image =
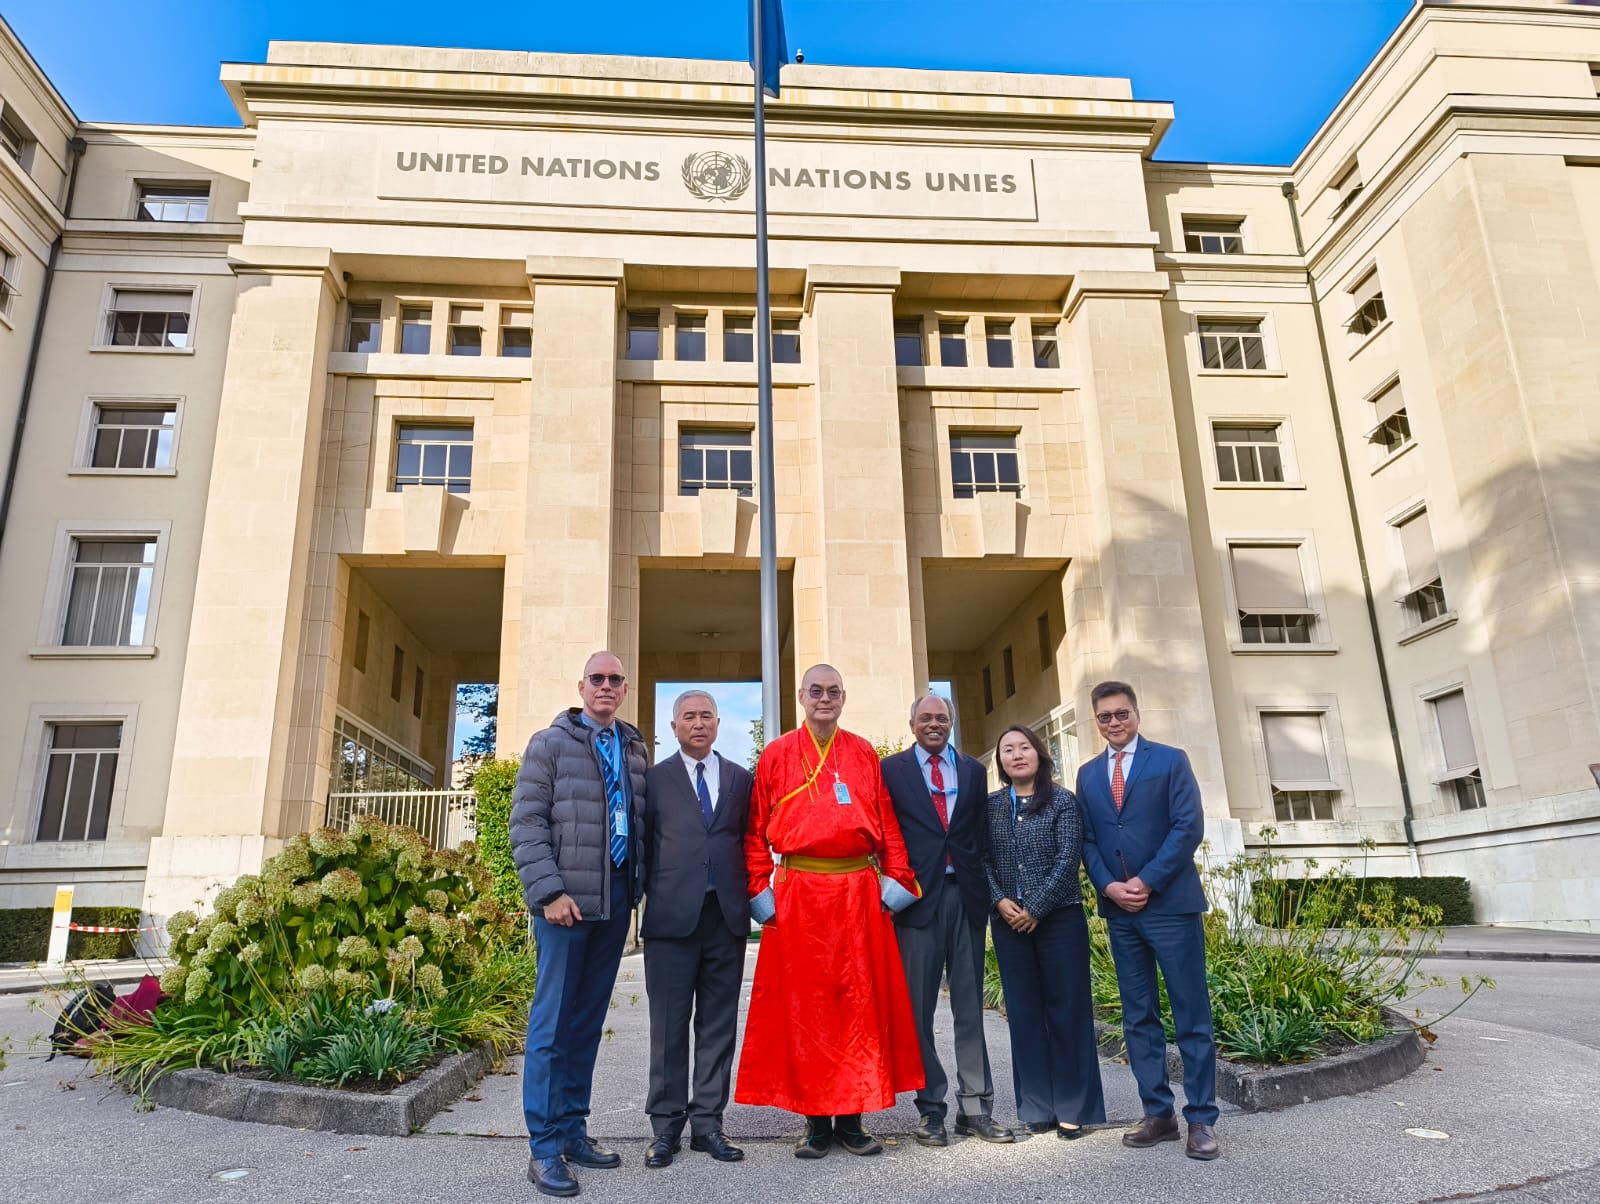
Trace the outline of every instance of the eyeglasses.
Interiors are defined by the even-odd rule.
[[[825,688],[813,685],[805,691],[807,697],[815,701],[819,701],[825,698],[831,701],[837,701],[843,698],[844,692],[840,686],[832,686]]]
[[[1108,725],[1113,722],[1126,722],[1133,714],[1129,709],[1120,709],[1115,711],[1101,712],[1095,715],[1096,722],[1102,726]]]
[[[586,679],[591,686],[597,688],[608,684],[613,688],[621,688],[625,683],[626,679],[624,675],[618,674],[589,673]]]

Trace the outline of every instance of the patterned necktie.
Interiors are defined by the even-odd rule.
[[[626,801],[621,779],[613,757],[615,734],[611,728],[600,730],[598,736],[610,824],[610,854],[614,865],[621,866],[627,858],[628,842],[626,827]]]
[[[714,813],[713,806],[705,773],[705,763],[699,761],[696,765],[696,792],[699,798],[702,815],[705,824],[708,829],[713,821]]]
[[[1125,780],[1122,765],[1122,760],[1125,754],[1124,750],[1117,750],[1114,754],[1114,764],[1111,781],[1111,791],[1114,804],[1118,813],[1122,810],[1125,791]]]
[[[942,769],[942,756],[929,760],[929,769],[933,788],[931,797],[937,814],[946,831],[949,827],[949,816]],[[952,860],[947,852],[946,867],[952,866]]]

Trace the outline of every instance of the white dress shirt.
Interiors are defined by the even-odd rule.
[[[702,762],[695,759],[680,750],[680,757],[689,776],[691,791],[697,795],[696,778],[696,767],[701,764],[705,764],[705,777],[714,814],[719,800],[719,784],[720,774],[717,762],[718,755],[713,749]]]
[[[1125,785],[1131,771],[1131,767],[1138,743],[1138,737],[1134,736],[1128,743],[1122,751],[1122,770]],[[1112,780],[1115,770],[1117,751],[1108,745],[1106,756],[1108,786]]]

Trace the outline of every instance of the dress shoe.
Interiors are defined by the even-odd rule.
[[[1079,1139],[1086,1135],[1086,1130],[1081,1126],[1074,1126],[1070,1127],[1058,1124],[1056,1128],[1056,1134],[1060,1139],[1068,1141]]]
[[[1220,1151],[1212,1125],[1200,1123],[1189,1123],[1185,1152],[1187,1157],[1198,1160],[1207,1161],[1217,1158]]]
[[[974,1136],[991,1143],[1011,1143],[1016,1140],[1013,1131],[1008,1127],[998,1124],[989,1115],[969,1116],[958,1112],[954,1126],[956,1134],[964,1136]]]
[[[1036,1122],[1026,1122],[1025,1127],[1030,1134],[1043,1134],[1048,1133],[1054,1130],[1058,1127],[1057,1122],[1053,1121],[1040,1121]]]
[[[794,1147],[794,1153],[797,1158],[808,1159],[819,1159],[825,1156],[833,1143],[834,1130],[831,1118],[807,1116],[806,1121],[806,1129]]]
[[[547,1158],[529,1157],[528,1178],[540,1194],[560,1197],[577,1196],[580,1189],[566,1162],[561,1156]]]
[[[1162,1142],[1178,1140],[1180,1135],[1177,1119],[1173,1116],[1146,1116],[1134,1126],[1123,1133],[1122,1144],[1135,1148],[1148,1148]]]
[[[834,1133],[836,1141],[849,1153],[861,1156],[879,1155],[884,1149],[883,1143],[863,1128],[857,1115],[843,1125],[836,1123]]]
[[[668,1136],[659,1136],[652,1141],[646,1150],[645,1161],[646,1168],[659,1169],[670,1166],[675,1155],[681,1151],[681,1141]]]
[[[564,1156],[568,1163],[592,1169],[612,1169],[621,1166],[620,1155],[600,1145],[591,1137],[585,1136],[568,1144],[564,1151]]]
[[[940,1119],[932,1115],[925,1115],[920,1118],[919,1124],[910,1131],[910,1136],[920,1145],[931,1147],[946,1147],[949,1143],[945,1126]]]
[[[718,1162],[738,1162],[744,1159],[744,1151],[730,1142],[720,1129],[704,1134],[691,1136],[690,1147],[693,1151],[709,1153]]]

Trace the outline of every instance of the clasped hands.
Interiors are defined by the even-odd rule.
[[[1029,912],[1013,900],[1004,898],[999,901],[997,908],[1001,916],[1012,929],[1020,934],[1029,934],[1037,928],[1038,920]]]
[[[1105,896],[1125,912],[1136,913],[1143,910],[1149,902],[1150,894],[1149,888],[1136,876],[1125,882],[1111,882],[1105,889]]]

